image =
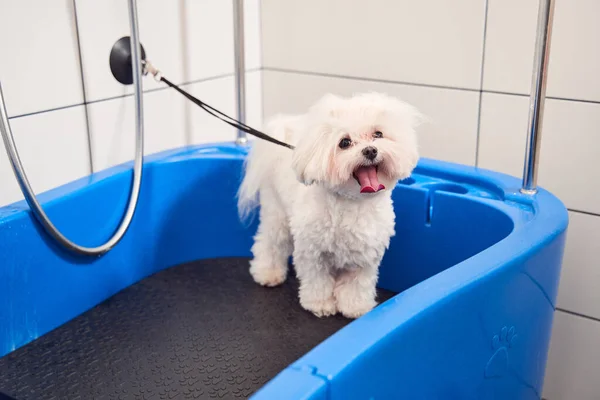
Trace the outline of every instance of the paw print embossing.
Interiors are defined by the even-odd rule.
[[[509,356],[510,349],[514,346],[517,336],[515,333],[515,328],[513,327],[508,328],[504,325],[499,335],[495,335],[492,340],[492,347],[494,351],[485,368],[485,378],[496,378],[503,377],[508,370],[510,361]]]

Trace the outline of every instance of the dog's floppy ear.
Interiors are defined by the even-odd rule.
[[[326,178],[328,167],[331,161],[332,154],[332,150],[325,137],[331,132],[331,121],[337,117],[344,106],[345,99],[341,97],[331,94],[324,94],[310,109],[307,115],[306,125],[303,128],[304,131],[300,138],[292,156],[292,166],[299,181],[307,185],[322,181]]]
[[[331,127],[327,124],[318,124],[310,127],[306,127],[306,131],[298,142],[292,154],[292,167],[298,180],[305,185],[310,185],[316,182],[322,181],[326,178],[328,166],[331,161],[331,151],[324,137],[329,131]]]
[[[299,141],[294,150],[292,156],[292,167],[298,180],[305,185],[311,185],[320,178],[317,169],[318,160],[315,159],[315,155],[318,150],[314,139],[312,139],[311,134],[308,134]]]

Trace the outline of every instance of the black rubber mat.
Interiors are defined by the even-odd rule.
[[[351,321],[339,316],[319,319],[301,308],[297,298],[297,284],[292,272],[286,284],[276,288],[262,288],[253,282],[248,272],[248,260],[235,258],[200,261],[164,270],[122,291],[80,316],[22,348],[0,359],[0,391],[19,400],[126,399],[228,399],[247,398],[283,369]],[[379,302],[389,299],[393,293],[380,291]]]

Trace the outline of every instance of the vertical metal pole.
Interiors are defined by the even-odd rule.
[[[547,79],[547,69],[550,51],[550,47],[555,0],[540,0],[538,15],[534,60],[530,98],[528,129],[525,159],[521,192],[525,194],[535,194],[537,191],[537,182],[539,158],[539,153],[541,142],[541,135]]]
[[[234,28],[234,43],[236,99],[237,120],[244,124],[246,123],[245,86],[245,58],[244,35],[244,7],[243,0],[233,0]],[[247,143],[247,136],[245,132],[238,130],[236,144],[243,145]]]

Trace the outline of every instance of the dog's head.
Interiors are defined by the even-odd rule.
[[[320,184],[337,193],[352,197],[393,189],[397,182],[410,176],[419,159],[415,129],[421,119],[421,114],[413,107],[397,99],[379,93],[369,93],[343,98],[332,95],[326,95],[310,109],[307,115],[306,128],[293,153],[293,167],[299,180],[306,184]]]

